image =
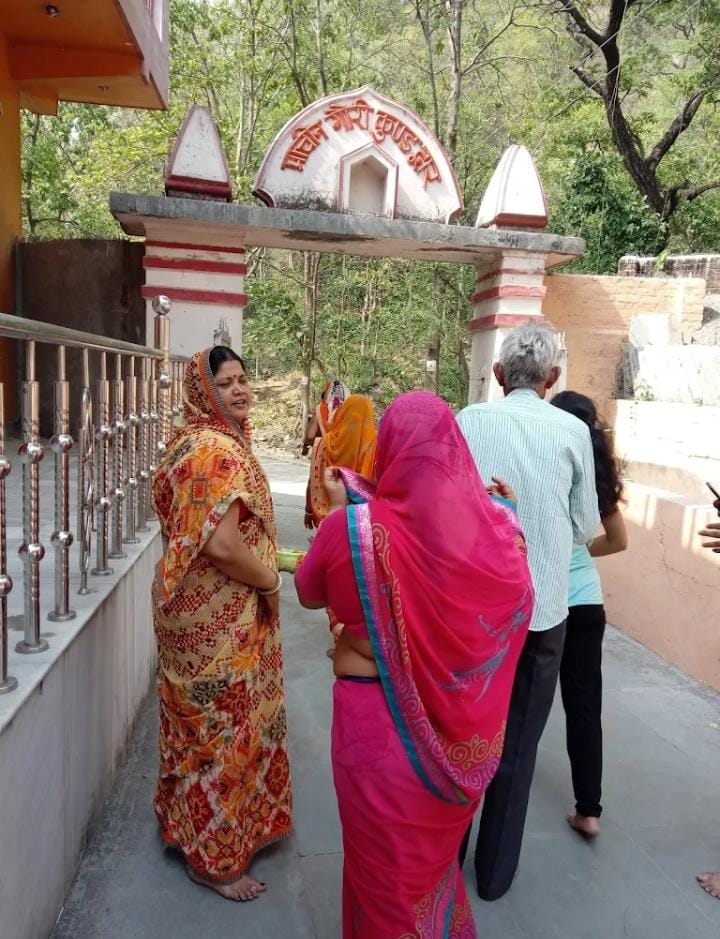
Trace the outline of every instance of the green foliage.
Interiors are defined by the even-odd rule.
[[[220,126],[238,201],[251,202],[254,176],[274,135],[304,104],[324,94],[369,85],[415,109],[446,142],[452,136],[453,48],[449,32],[453,9],[462,6],[462,36],[456,63],[460,71],[454,163],[467,209],[459,221],[472,225],[482,193],[501,154],[509,142],[525,143],[535,156],[545,184],[553,230],[586,238],[588,253],[574,265],[581,271],[613,272],[622,254],[682,250],[720,250],[720,193],[710,193],[681,205],[665,229],[635,189],[609,135],[603,103],[570,72],[581,56],[552,0],[498,0],[494,3],[363,0],[171,0],[171,97],[168,112],[146,112],[65,104],[56,118],[24,116],[23,181],[27,237],[120,236],[106,205],[111,190],[161,193],[168,151],[190,103],[210,106]],[[320,265],[312,389],[316,397],[324,377],[336,374],[385,403],[400,391],[423,384],[428,346],[439,343],[438,391],[454,404],[466,397],[469,299],[473,289],[473,271],[465,266],[441,266],[326,256]],[[632,5],[620,38],[622,106],[645,153],[657,141],[698,83],[714,81],[720,37],[720,0],[691,4],[676,0]],[[302,257],[255,250],[250,257],[245,343],[250,365],[265,374],[300,370],[308,325]],[[663,159],[659,171],[663,183],[720,179],[720,150],[712,145],[720,132],[717,82],[691,125]],[[584,4],[602,27],[609,3]],[[601,56],[592,54],[585,67],[596,74]]]
[[[312,397],[317,398],[326,380],[338,376],[357,392],[370,394],[382,407],[403,391],[422,386],[427,350],[433,340],[440,339],[439,393],[456,405],[466,400],[467,386],[460,368],[458,352],[466,332],[467,300],[472,288],[472,272],[463,267],[435,266],[396,261],[327,256],[322,259],[318,287],[318,302]],[[304,288],[297,271],[303,266],[296,260],[289,270],[286,255],[274,254],[272,269],[266,259],[258,264],[260,270],[247,281],[250,301],[246,311],[245,346],[249,367],[262,376],[301,370],[305,329]],[[433,281],[437,269],[463,292],[461,305],[456,294],[449,291],[439,298],[433,296]]]
[[[585,256],[572,263],[575,270],[596,273],[615,273],[617,269],[617,246],[622,245],[623,254],[656,255],[667,239],[665,227],[648,207],[630,181],[616,157],[609,157],[596,153],[584,153],[572,162],[563,181],[564,198],[551,217],[551,227],[560,233],[580,236],[586,240],[587,247]]]
[[[249,363],[257,361],[259,370],[263,376],[290,371],[300,367],[300,352],[304,330],[304,321],[297,298],[281,283],[248,278],[249,301],[244,318],[244,349]]]

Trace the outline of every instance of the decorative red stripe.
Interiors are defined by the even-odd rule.
[[[186,243],[166,241],[146,240],[146,246],[175,249],[210,251],[232,253],[245,254],[247,250],[243,247],[229,246],[218,246],[206,244]]]
[[[513,327],[524,324],[530,321],[534,323],[539,323],[544,321],[543,315],[519,314],[495,314],[477,318],[468,323],[468,328],[471,332],[500,327]]]
[[[503,284],[472,295],[471,302],[475,304],[488,300],[508,297],[513,298],[544,298],[547,289],[543,286],[507,285]]]
[[[544,274],[544,268],[541,267],[527,270],[526,269],[504,268],[492,271],[481,276],[476,279],[476,284],[479,284],[485,281],[501,274],[516,275],[530,275],[535,276]]]
[[[142,287],[141,294],[144,298],[153,298],[160,294],[167,296],[172,300],[183,300],[191,302],[223,304],[237,306],[243,306],[247,304],[248,298],[246,294],[220,291],[191,289],[154,285],[146,285]]]
[[[232,195],[231,185],[225,181],[202,180],[192,177],[177,175],[168,175],[165,184],[166,192],[173,193],[177,191],[202,194],[223,199],[229,201]]]
[[[501,213],[484,227],[496,226],[501,227],[526,228],[546,228],[548,221],[547,216],[527,215],[508,213]]]
[[[142,261],[145,269],[154,268],[183,271],[195,271],[223,273],[245,275],[247,271],[247,265],[243,263],[228,262],[198,259],[182,258],[163,258],[152,256],[145,256]]]

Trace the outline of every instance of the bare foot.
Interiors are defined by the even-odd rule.
[[[587,838],[593,838],[599,834],[600,828],[599,819],[595,817],[582,816],[577,813],[572,813],[567,816],[567,820],[572,829]]]
[[[716,898],[720,898],[720,872],[705,872],[697,875],[697,879],[700,884],[707,893]]]
[[[188,875],[195,883],[213,890],[225,898],[235,901],[250,901],[254,900],[267,889],[265,884],[248,875],[244,875],[235,881],[225,884],[221,884],[204,879],[196,872],[188,866]]]

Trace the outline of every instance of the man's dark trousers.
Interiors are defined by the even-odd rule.
[[[559,625],[543,632],[529,632],[519,660],[512,692],[502,758],[496,775],[485,794],[474,861],[479,895],[484,900],[495,900],[504,895],[511,885],[517,869],[538,745],[550,712],[557,683],[564,642],[566,625],[564,621]],[[460,865],[464,862],[470,835],[468,828],[460,849]]]

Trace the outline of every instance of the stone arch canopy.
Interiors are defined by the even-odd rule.
[[[269,148],[256,178],[254,194],[269,207],[342,212],[362,212],[362,192],[352,193],[347,168],[353,165],[355,154],[367,154],[372,165],[397,166],[397,172],[389,171],[385,177],[388,190],[368,202],[367,214],[379,214],[386,217],[448,223],[462,211],[463,204],[453,166],[438,139],[416,113],[366,87],[323,98],[306,107],[285,124]]]

